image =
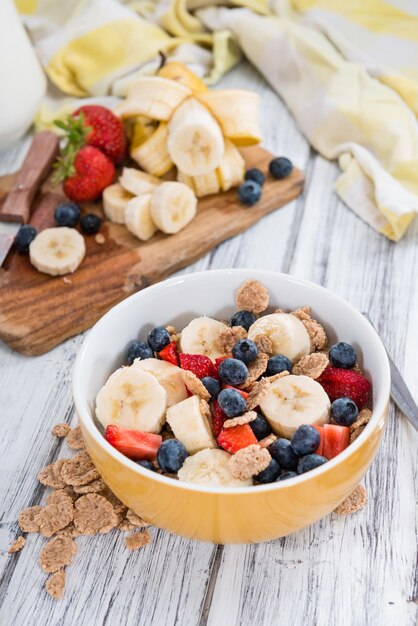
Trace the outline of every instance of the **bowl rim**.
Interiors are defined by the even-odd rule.
[[[368,435],[369,426],[375,426],[385,413],[390,397],[391,376],[389,362],[385,348],[376,330],[364,316],[352,305],[343,298],[324,286],[286,273],[269,270],[240,268],[214,269],[200,271],[173,277],[147,287],[131,295],[107,311],[93,326],[81,345],[74,364],[72,380],[72,392],[77,416],[92,437],[101,448],[118,462],[147,479],[162,483],[173,488],[195,492],[222,495],[233,495],[266,492],[278,489],[284,489],[317,477],[333,469],[344,462],[361,447]],[[254,490],[251,486],[237,487],[215,487],[183,482],[142,468],[138,463],[125,456],[107,442],[92,419],[86,399],[82,397],[81,388],[83,362],[94,336],[95,330],[100,324],[120,311],[131,306],[132,301],[142,297],[143,292],[157,291],[166,286],[202,279],[209,273],[222,277],[233,274],[245,274],[247,278],[262,280],[266,275],[273,279],[277,277],[299,286],[317,289],[320,294],[325,293],[329,294],[346,307],[356,320],[367,326],[375,344],[374,348],[379,352],[383,368],[382,393],[372,410],[372,415],[362,434],[341,453],[321,466],[296,477],[281,481],[256,486]]]

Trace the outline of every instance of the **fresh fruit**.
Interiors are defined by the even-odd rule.
[[[203,384],[209,393],[211,397],[211,400],[215,400],[217,399],[220,392],[220,385],[219,381],[215,378],[211,376],[206,376],[201,379]]]
[[[248,332],[248,339],[255,341],[259,335],[267,335],[272,342],[273,346],[273,351],[275,355],[284,355],[293,362],[310,353],[311,349],[311,344],[309,335],[304,325],[298,318],[293,315],[284,313],[273,313],[259,318],[253,323]]]
[[[195,194],[197,192],[196,191],[194,187],[194,177],[186,175],[186,174],[177,169],[177,181],[187,185]]]
[[[37,229],[30,225],[22,225],[19,230],[15,238],[14,242],[19,253],[22,254],[27,254],[29,251],[29,247],[31,243],[37,235]]]
[[[195,195],[191,189],[185,184],[173,181],[174,182],[163,182],[154,192],[152,196],[151,207],[151,217],[158,228],[163,232],[169,234],[173,234],[177,233],[187,225],[195,217],[197,208],[197,200]]]
[[[213,364],[209,357],[201,354],[193,354],[181,353],[179,356],[181,369],[192,371],[198,378],[202,379],[208,376],[212,376],[214,369]]]
[[[195,92],[206,92],[208,89],[207,85],[194,73],[186,66],[179,62],[175,61],[171,61],[164,64],[157,73],[157,75],[177,82],[187,87]]]
[[[169,362],[154,358],[148,358],[145,360],[135,360],[133,367],[152,374],[158,381],[165,390],[167,395],[167,407],[171,406],[187,398],[187,390],[183,380],[182,374],[180,368]]]
[[[223,411],[216,399],[213,403],[213,432],[215,437],[218,437],[222,430],[224,422],[229,418]]]
[[[143,341],[134,341],[129,345],[126,355],[126,360],[129,365],[132,365],[136,358],[142,360],[146,359],[153,358],[153,353],[151,349],[147,343]]]
[[[88,213],[83,216],[80,221],[80,226],[83,232],[88,235],[96,234],[100,228],[101,222],[100,218],[96,215],[92,213]]]
[[[260,200],[261,196],[262,189],[260,185],[256,182],[252,180],[247,180],[239,185],[237,192],[238,197],[241,203],[248,206],[252,206]]]
[[[54,212],[54,217],[56,222],[58,226],[66,226],[72,228],[76,226],[80,218],[81,212],[80,207],[76,203],[72,202],[63,202],[57,206]]]
[[[152,462],[145,460],[141,461],[138,461],[138,465],[139,465],[145,469],[149,470],[150,471],[156,471],[156,467],[154,466]],[[135,432],[137,432],[136,430]]]
[[[321,384],[331,401],[341,397],[349,397],[357,406],[360,411],[369,399],[372,387],[371,383],[361,374],[353,370],[349,370],[328,366],[316,381]]]
[[[356,363],[357,357],[356,351],[350,344],[343,342],[339,342],[331,347],[329,351],[329,359],[332,366],[345,369],[350,369],[354,367]]]
[[[125,210],[128,203],[134,196],[118,183],[114,183],[104,189],[102,197],[104,213],[109,220],[118,224],[125,224]]]
[[[75,229],[66,227],[47,228],[35,237],[29,246],[30,260],[32,264],[38,271],[55,276],[74,272],[78,267],[84,258],[86,249],[84,239]]]
[[[144,116],[137,116],[136,118],[132,118],[128,119],[126,123],[131,123],[130,144],[130,150],[133,151],[142,144],[154,133],[158,126],[158,122]]]
[[[218,346],[218,336],[228,328],[224,323],[209,317],[203,316],[194,319],[185,327],[181,333],[180,343],[181,351],[190,354],[200,354],[205,355],[212,360],[227,355]],[[211,375],[209,373],[204,375]]]
[[[256,437],[259,441],[270,435],[272,431],[270,425],[263,415],[257,414],[257,418],[249,423],[252,430]]]
[[[304,456],[299,459],[297,471],[299,475],[300,474],[310,471],[326,463],[328,459],[323,456],[316,454],[309,454]]]
[[[253,432],[248,424],[244,424],[225,429],[222,430],[217,439],[219,446],[228,452],[234,454],[241,449],[257,443],[257,440]]]
[[[187,458],[178,473],[179,480],[190,483],[216,487],[239,487],[252,485],[252,479],[242,480],[234,478],[230,471],[228,462],[230,458],[230,454],[222,450],[216,449],[205,449]]]
[[[318,431],[313,426],[307,425],[301,425],[293,434],[291,440],[291,445],[293,449],[298,456],[302,456],[314,453],[317,449],[320,443],[320,436]]]
[[[255,481],[261,484],[267,484],[276,481],[280,474],[281,469],[279,464],[273,459],[272,459],[266,469],[265,469],[254,477]]]
[[[73,142],[78,131],[79,141],[83,145],[87,144],[99,149],[102,152],[112,161],[117,164],[122,162],[126,153],[126,140],[124,130],[120,121],[112,111],[105,107],[98,105],[84,105],[72,113],[72,117],[75,122],[69,129],[69,140]]]
[[[292,368],[292,364],[289,358],[283,355],[279,354],[273,356],[269,358],[265,375],[268,376],[273,376],[277,374],[282,372],[287,371],[291,374]]]
[[[236,312],[231,318],[230,323],[231,327],[238,326],[242,326],[247,332],[251,325],[256,321],[256,317],[253,313],[249,311],[242,310]]]
[[[238,390],[232,389],[223,389],[219,394],[218,398],[218,402],[221,408],[228,418],[232,418],[243,414],[246,410],[246,401],[239,392]]]
[[[198,198],[213,194],[219,193],[220,189],[219,179],[215,170],[206,174],[199,175],[191,177],[192,182],[191,187]]]
[[[167,149],[168,129],[166,122],[160,122],[158,128],[143,142],[135,147],[130,147],[130,155],[142,169],[152,175],[159,176],[163,176],[174,166]]]
[[[160,469],[164,472],[173,473],[177,473],[182,466],[185,460],[188,456],[188,453],[184,445],[179,441],[175,439],[169,439],[164,441],[163,441],[157,452],[157,461]]]
[[[245,172],[245,177],[244,175],[245,180],[252,180],[256,182],[262,187],[265,181],[265,176],[261,170],[257,168],[251,168]]]
[[[106,427],[110,424],[151,433],[159,433],[164,419],[167,402],[167,395],[165,390],[154,375],[140,369],[135,363],[132,367],[123,367],[115,371],[108,379],[97,395],[96,402],[96,415],[101,424]],[[140,364],[148,361],[139,361]]]
[[[326,424],[323,428],[323,449],[322,453],[325,458],[331,459],[340,454],[343,450],[347,448],[350,442],[350,432],[349,427],[345,426]]]
[[[245,382],[248,377],[248,369],[246,365],[241,361],[235,358],[226,359],[220,363],[218,371],[220,379],[225,383],[230,385],[235,386],[239,385]]]
[[[322,425],[329,421],[330,400],[318,382],[306,376],[289,375],[272,382],[266,394],[261,399],[259,404],[263,413],[268,420],[274,432],[280,436],[290,438],[297,429],[303,424],[314,425]]]
[[[225,145],[221,129],[218,123],[203,105],[193,98],[188,98],[175,111],[168,125],[169,135],[167,145],[168,151],[172,160],[179,170],[190,176],[196,176],[210,173],[219,166],[224,153]]]
[[[157,76],[143,76],[137,80],[130,90],[127,98],[116,106],[114,111],[116,115],[123,119],[140,115],[157,120],[167,121],[185,98],[189,97],[193,93],[190,89],[178,82]]]
[[[342,426],[351,426],[355,422],[357,418],[359,413],[358,409],[356,405],[350,398],[346,397],[342,397],[333,401],[331,405],[331,415],[335,422]]]
[[[233,357],[244,362],[246,364],[250,363],[256,359],[258,354],[258,350],[257,346],[253,341],[246,339],[242,339],[237,341],[237,342],[232,349],[232,353]]]
[[[277,479],[277,481],[287,480],[288,479],[293,478],[298,476],[298,473],[294,471],[289,471],[282,473]]]
[[[154,352],[159,352],[170,343],[170,335],[165,327],[159,326],[151,330],[148,335],[148,343]]]
[[[114,424],[111,424],[106,427],[105,436],[106,440],[121,453],[133,460],[138,460],[151,461],[156,460],[157,452],[162,442],[162,437],[157,434],[124,428]]]
[[[284,157],[276,157],[270,162],[269,167],[269,171],[272,176],[277,179],[283,179],[290,175],[291,171],[292,173],[293,166],[291,162],[288,158]]]
[[[97,199],[102,193],[105,188],[111,185],[115,172],[114,164],[99,150],[91,146],[85,146],[78,151],[75,157],[73,165],[63,172],[64,179],[63,188],[68,198],[76,202],[86,202]]]
[[[299,458],[288,439],[280,438],[273,442],[269,448],[269,451],[273,459],[277,461],[282,469],[291,470],[296,470]]]
[[[179,365],[179,357],[177,349],[175,342],[171,342],[161,350],[158,355],[161,359],[170,363],[177,366]]]
[[[318,432],[320,437],[320,441],[318,446],[316,450],[315,451],[316,454],[323,455],[324,434],[324,427],[315,425],[314,427]]]
[[[122,169],[122,174],[119,179],[120,185],[128,192],[133,195],[138,196],[145,194],[152,194],[161,182],[158,178],[147,173],[134,168],[125,168]]]
[[[145,194],[134,198],[133,198],[127,203],[124,216],[127,229],[139,239],[143,241],[146,241],[152,237],[157,230],[157,228],[151,217],[151,194]]]
[[[207,416],[205,412],[202,408],[200,399],[196,396],[192,396],[168,408],[166,418],[176,438],[182,442],[190,454],[194,454],[197,452],[206,448],[216,448],[216,442],[212,434],[212,430]]]
[[[237,186],[244,180],[245,161],[238,149],[230,140],[226,139],[224,153],[220,163],[216,171],[220,186],[223,191],[227,191],[233,187]]]
[[[244,391],[245,390],[237,389],[236,387],[224,383],[222,386],[222,389],[233,389],[239,393],[243,398],[246,402],[247,400],[249,395],[250,394]]]

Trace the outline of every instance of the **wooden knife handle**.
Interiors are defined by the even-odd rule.
[[[30,148],[21,169],[16,175],[11,189],[6,198],[1,211],[1,220],[22,223],[27,223],[30,218],[30,212],[34,197],[49,173],[52,165],[57,156],[59,148],[59,139],[55,133],[48,131],[43,131],[35,135]]]

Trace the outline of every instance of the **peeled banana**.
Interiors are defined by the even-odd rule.
[[[226,191],[241,184],[244,179],[245,169],[245,163],[244,159],[235,145],[229,140],[225,140],[225,150],[224,155],[218,168],[217,169],[217,173],[222,191]]]
[[[125,210],[128,203],[134,196],[119,183],[115,183],[104,189],[102,196],[104,213],[109,220],[115,223],[121,224],[125,223]]]
[[[140,115],[157,120],[167,121],[171,116],[174,111],[181,103],[186,98],[193,93],[190,89],[176,81],[158,76],[141,76],[135,83],[129,91],[127,98],[115,107],[114,113],[122,119]]]
[[[152,237],[157,230],[157,228],[151,217],[151,194],[145,194],[140,196],[132,198],[128,203],[125,210],[125,223],[128,230],[142,241],[146,241]]]
[[[54,276],[59,275],[63,275],[74,272],[80,264],[84,257],[86,250],[83,236],[73,228],[63,227],[47,228],[40,232],[31,243],[29,247],[30,262],[39,271]]]
[[[151,203],[151,218],[159,229],[163,232],[169,234],[173,234],[178,232],[183,228],[195,217],[197,208],[197,200],[195,195],[191,189],[185,184],[178,182],[164,182],[153,192]]]
[[[157,75],[177,82],[187,87],[195,92],[206,92],[208,89],[207,85],[195,74],[186,66],[176,61],[172,61],[167,63],[158,71]]]
[[[132,195],[151,194],[161,182],[158,178],[134,168],[128,168],[124,167],[122,173],[119,179],[119,182],[122,187]]]
[[[162,176],[170,170],[173,166],[173,162],[170,157],[167,147],[168,133],[167,123],[161,122],[156,130],[147,138],[141,143],[135,147],[131,147],[130,152],[131,156],[138,164],[142,169],[151,174],[157,176]]]

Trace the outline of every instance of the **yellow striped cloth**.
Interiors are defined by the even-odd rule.
[[[328,159],[338,159],[342,171],[336,182],[336,191],[351,209],[377,230],[393,240],[400,240],[418,209],[418,2],[411,0],[275,0],[269,5],[266,0],[233,0],[226,8],[221,0],[62,0],[15,0],[23,15],[49,78],[64,94],[80,97],[125,94],[137,74],[154,72],[158,66],[160,52],[184,62],[212,84],[238,61],[241,49],[285,101],[312,146]]]

